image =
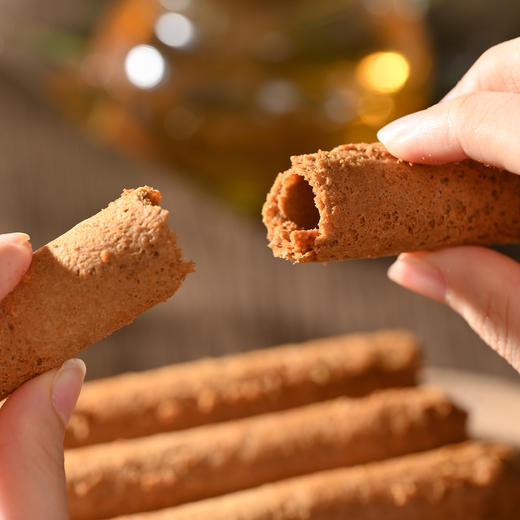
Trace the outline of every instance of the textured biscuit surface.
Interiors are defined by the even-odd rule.
[[[447,443],[460,442],[466,438],[465,425],[466,414],[455,406],[443,393],[431,388],[386,390],[361,399],[340,399],[288,411],[180,432],[71,450],[66,454],[66,465],[70,513],[73,520],[91,520],[126,513],[158,509],[251,487],[290,477],[343,466],[349,466],[434,448]]]
[[[181,251],[176,245],[176,236],[167,226],[168,212],[159,206],[161,194],[148,186],[132,190],[125,190],[121,197],[99,213],[77,225],[69,231],[35,252],[29,269],[21,282],[0,304],[0,397],[4,397],[29,378],[57,366],[84,348],[132,321],[140,313],[171,296],[193,268],[191,263],[182,261]]]
[[[342,520],[346,519],[367,520],[379,519],[392,520],[517,520],[520,503],[520,477],[515,454],[506,446],[474,442],[448,446],[427,452],[356,467],[329,471],[266,485],[255,489],[166,510],[121,517],[117,520]]]
[[[175,365],[140,373],[128,374],[86,383],[66,431],[65,447],[75,447],[122,438],[130,438],[176,430],[279,410],[345,395],[360,396],[380,388],[408,386],[415,384],[419,360],[419,339],[406,330],[388,330],[376,332],[351,334],[223,357]]]
[[[496,244],[520,241],[520,176],[469,160],[441,165],[424,165],[405,163],[390,155],[380,143],[339,146],[331,151],[292,157],[292,167],[278,176],[268,196],[263,209],[263,219],[268,231],[269,245],[276,256],[299,262],[323,261],[385,256],[407,251],[417,251],[464,244]]]

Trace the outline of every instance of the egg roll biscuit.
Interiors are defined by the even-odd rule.
[[[266,485],[253,489],[164,510],[121,517],[116,520],[342,520],[346,519],[365,520],[381,519],[388,520],[517,520],[520,507],[520,469],[517,455],[509,448],[503,445],[468,442],[422,453],[356,467],[323,472]]]
[[[415,384],[419,360],[419,340],[412,333],[401,330],[387,330],[377,332],[352,334],[288,345],[251,352],[181,364],[89,382],[85,385],[66,431],[65,446],[70,448],[122,438],[130,438],[171,431],[294,407],[343,395],[360,396],[380,388],[408,386]]]
[[[441,165],[424,165],[402,162],[388,153],[381,143],[343,145],[332,150],[292,157],[292,167],[279,175],[268,195],[263,210],[263,219],[268,231],[269,244],[275,256],[298,262],[314,262],[394,255],[406,251],[415,251],[467,244],[497,244],[518,242],[520,238],[520,176],[469,160]]]
[[[4,397],[29,378],[55,367],[81,350],[134,320],[137,315],[156,304],[169,298],[178,288],[188,273],[193,270],[192,263],[183,261],[174,234],[167,226],[169,212],[159,206],[161,193],[146,186],[133,190],[125,190],[120,198],[99,213],[87,219],[34,253],[31,265],[20,283],[0,304],[0,398]]]
[[[70,450],[66,455],[69,509],[72,520],[91,520],[129,513],[158,509],[235,491],[294,476],[342,466],[349,466],[434,448],[447,443],[463,441],[466,437],[465,425],[466,414],[452,403],[441,391],[427,388],[386,390],[361,399],[341,399],[283,412],[185,431]]]

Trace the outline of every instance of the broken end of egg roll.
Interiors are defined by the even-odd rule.
[[[130,323],[142,312],[173,295],[188,274],[193,271],[193,263],[183,260],[176,236],[167,225],[169,212],[160,207],[161,193],[145,185],[136,189],[124,190],[120,198],[95,215],[81,222],[67,232],[36,251],[29,268],[19,285],[0,303],[0,398],[5,397],[29,378],[56,367],[89,345]]]
[[[366,144],[360,143],[339,146],[332,150],[291,157],[292,168],[278,175],[263,207],[263,221],[267,228],[269,244],[275,256],[297,262],[318,262],[394,255],[406,251],[416,251],[463,244],[494,244],[514,242],[520,240],[520,176],[469,160],[441,165],[427,165],[406,163],[395,158],[379,143]]]

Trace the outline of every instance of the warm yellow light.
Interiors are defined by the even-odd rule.
[[[408,79],[410,71],[410,67],[408,62],[404,56],[396,52],[378,52],[367,55],[363,58],[358,65],[356,71],[356,75],[357,79],[362,86],[369,90],[382,93],[388,93],[395,92],[402,88]]]
[[[395,107],[395,103],[391,95],[371,94],[364,97],[361,101],[361,105],[358,113],[359,121],[370,126],[378,127],[387,122],[392,114]]]

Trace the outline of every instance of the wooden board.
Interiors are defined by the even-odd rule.
[[[428,368],[423,371],[423,382],[437,386],[446,390],[454,400],[469,412],[469,426],[470,434],[475,437],[485,439],[504,441],[520,446],[520,374],[517,383],[491,376],[483,375],[463,371],[433,368]]]

